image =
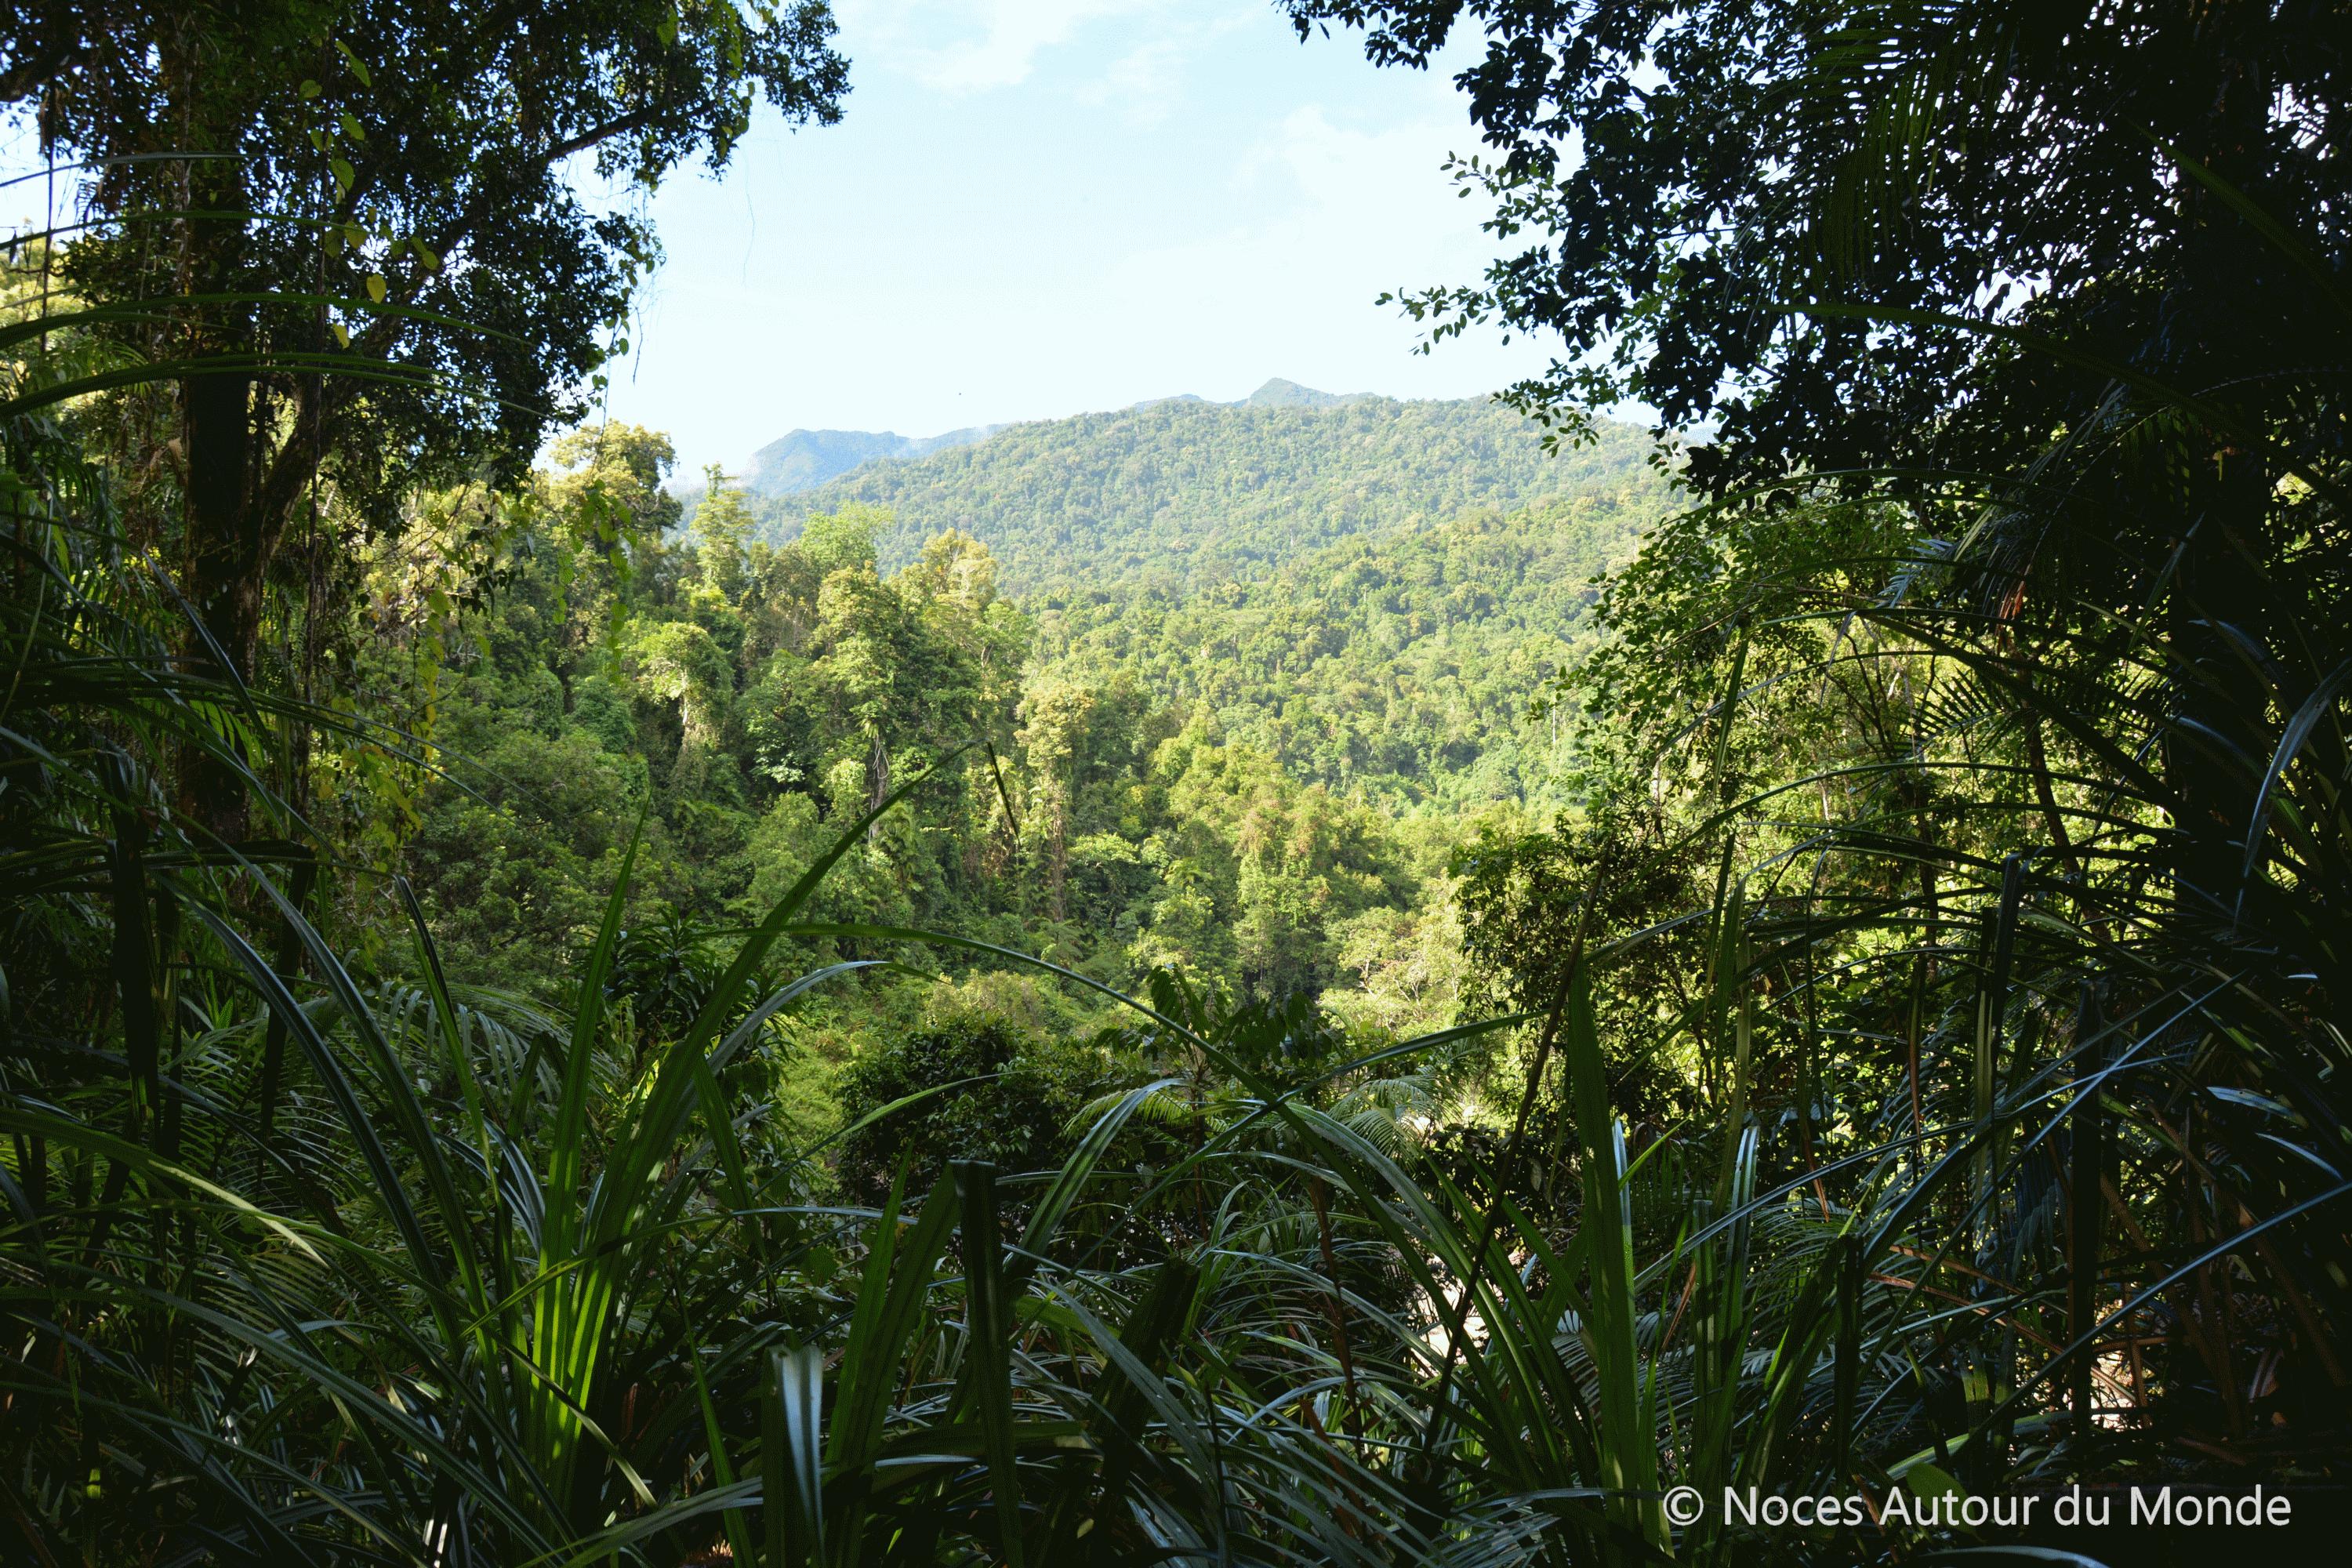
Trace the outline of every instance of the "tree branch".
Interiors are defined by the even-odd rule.
[[[637,110],[554,144],[543,154],[542,164],[551,164],[577,153],[594,146],[614,136],[643,128],[657,118],[662,111],[661,106],[654,106]]]

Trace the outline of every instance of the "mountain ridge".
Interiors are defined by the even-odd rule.
[[[988,543],[1006,590],[1018,594],[1072,580],[1202,584],[1255,576],[1341,539],[1444,521],[1478,509],[1512,510],[1572,493],[1662,490],[1667,480],[1648,463],[1654,447],[1646,432],[1603,421],[1591,442],[1547,452],[1541,427],[1490,399],[1402,401],[1367,395],[1337,396],[1280,382],[1234,404],[1164,399],[1118,411],[1012,425],[985,438],[912,458],[880,458],[805,490],[753,499],[762,533],[778,543],[796,537],[806,517],[857,505],[890,514],[877,542],[885,570],[907,563],[930,536],[957,528]]]
[[[740,482],[755,493],[780,495],[808,489],[847,473],[869,461],[884,458],[918,458],[940,450],[980,441],[1008,426],[998,424],[968,427],[929,437],[904,437],[892,431],[874,432],[830,429],[795,429],[759,448],[749,460]]]
[[[753,452],[738,481],[755,494],[780,496],[803,492],[845,476],[877,459],[914,459],[956,447],[974,444],[1020,423],[1052,423],[1028,420],[971,426],[927,437],[904,437],[891,431],[795,428]],[[1244,397],[1215,406],[1331,408],[1374,396],[1370,394],[1330,395],[1280,377],[1270,378]],[[1129,412],[1171,404],[1209,404],[1196,394],[1182,393],[1137,402]]]

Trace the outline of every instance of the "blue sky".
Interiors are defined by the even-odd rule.
[[[884,429],[921,436],[970,425],[1061,416],[1183,392],[1234,399],[1275,374],[1328,390],[1444,397],[1485,394],[1544,363],[1541,346],[1489,336],[1413,355],[1417,329],[1373,300],[1385,288],[1472,280],[1491,252],[1478,200],[1459,200],[1439,164],[1475,143],[1449,74],[1373,69],[1352,37],[1300,42],[1267,0],[837,0],[854,88],[841,125],[791,132],[766,120],[720,178],[682,173],[652,199],[668,259],[644,297],[629,360],[614,367],[611,416],[670,430],[686,472],[712,460],[737,468],[755,447],[795,426]]]

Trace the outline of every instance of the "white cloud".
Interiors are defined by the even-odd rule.
[[[1101,276],[1089,304],[1097,321],[1180,321],[1194,353],[1165,345],[1179,360],[1198,356],[1197,378],[1206,378],[1215,362],[1294,377],[1332,391],[1395,390],[1402,380],[1423,393],[1462,379],[1465,391],[1497,385],[1540,364],[1523,344],[1507,351],[1484,334],[1441,350],[1438,363],[1409,357],[1422,330],[1373,300],[1382,291],[1474,281],[1483,270],[1493,242],[1477,229],[1480,203],[1458,201],[1439,165],[1465,134],[1454,121],[1432,117],[1366,131],[1351,129],[1311,104],[1293,111],[1234,168],[1234,207],[1251,217],[1175,244],[1133,249]]]
[[[719,186],[683,182],[658,198],[672,259],[647,306],[641,374],[614,391],[616,413],[671,430],[691,466],[711,457],[731,462],[793,426],[935,432],[1011,418],[1047,417],[1185,391],[1236,398],[1272,374],[1329,390],[1436,397],[1478,395],[1541,368],[1543,348],[1480,332],[1415,357],[1421,329],[1373,298],[1384,290],[1475,281],[1494,252],[1480,200],[1458,201],[1439,165],[1475,140],[1446,73],[1376,72],[1344,38],[1299,47],[1266,0],[1043,0],[1027,7],[977,0],[841,0],[844,46],[863,91],[839,132],[757,141]]]
[[[1263,216],[1260,220],[1171,247],[1138,253],[1128,265],[1154,272],[1195,267],[1240,280],[1256,275],[1271,261],[1312,257],[1328,268],[1330,284],[1419,268],[1452,268],[1481,256],[1477,204],[1459,202],[1440,164],[1462,133],[1449,123],[1428,120],[1363,132],[1335,123],[1319,105],[1295,109],[1235,166],[1234,182]]]
[[[1069,41],[1086,24],[1108,17],[1129,16],[1161,8],[1158,0],[950,0],[947,3],[887,6],[870,1],[843,7],[845,37],[865,41],[865,52],[908,72],[934,89],[958,94],[1015,86],[1028,80],[1041,53]]]
[[[1178,15],[1165,17],[1166,30],[1144,39],[1110,62],[1098,77],[1078,89],[1077,100],[1091,107],[1117,107],[1131,126],[1156,127],[1173,115],[1196,60],[1215,43],[1236,30],[1265,21],[1257,6],[1206,17],[1198,4]]]

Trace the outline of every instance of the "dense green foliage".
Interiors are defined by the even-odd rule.
[[[34,1562],[833,1568],[1736,1563],[2201,1562],[2219,1537],[1955,1523],[1960,1503],[2066,1488],[2284,1492],[2300,1528],[2261,1537],[2284,1562],[2335,1543],[2313,1504],[2352,1462],[2352,1065],[2338,1021],[2352,978],[2352,615],[2344,575],[2352,254],[2327,213],[2263,207],[2175,149],[2181,184],[2102,184],[2101,228],[2285,262],[2305,282],[2234,297],[2158,243],[2116,286],[2044,296],[2043,325],[2140,331],[2150,285],[2170,334],[2126,368],[2013,334],[2000,359],[2094,416],[2016,419],[2001,467],[1768,470],[1769,487],[1671,511],[1627,447],[1473,449],[1496,414],[1460,405],[1140,409],[861,474],[898,513],[844,491],[782,531],[714,473],[689,513],[667,490],[667,438],[614,424],[574,431],[529,476],[386,453],[383,491],[318,490],[298,572],[264,577],[254,665],[192,654],[207,611],[181,589],[206,525],[160,503],[211,400],[60,304],[44,245],[9,254],[0,365],[0,1552]],[[2314,39],[2314,13],[2126,5],[2021,32],[2009,5],[1837,6],[1751,9],[1488,5],[1295,6],[1405,25],[1490,17],[1508,46],[1466,82],[1484,124],[1521,71],[1601,87],[1565,104],[1612,190],[1674,205],[1694,188],[1620,156],[1696,114],[1745,170],[1757,104],[1828,136],[1867,61],[1898,109],[1859,143],[1887,178],[1860,194],[1796,161],[1771,218],[1826,253],[1873,257],[1951,312],[1983,304],[1937,269],[1943,184],[2111,170],[2123,100],[2049,113],[2053,40],[2154,42],[2156,59],[2252,69]],[[1866,404],[1874,340],[1825,333],[1749,364],[1765,410]],[[1690,347],[1683,300],[1568,268],[1543,309],[1625,324],[1629,364]],[[2340,156],[2326,58],[2281,73],[2273,160]],[[1840,1522],[1759,1529],[1716,1499],[1854,1497]],[[1602,227],[1646,219],[1571,178],[1521,194]],[[2000,413],[1965,377],[1928,399],[1925,439]],[[2005,188],[1970,245],[2039,224]],[[1733,417],[1714,474],[1769,456]],[[1700,278],[1743,236],[1678,240]],[[2231,310],[2260,322],[2221,353],[2205,327]],[[188,37],[230,47],[241,24],[196,13]],[[1693,61],[1741,66],[1691,100]]]
[[[1081,564],[1089,589],[1139,583],[1172,593],[1259,574],[1349,536],[1442,521],[1484,508],[1510,510],[1554,496],[1652,489],[1647,444],[1624,426],[1601,426],[1597,444],[1547,455],[1526,419],[1486,401],[1404,403],[1363,397],[1329,405],[1231,405],[1172,399],[1072,420],[1013,426],[979,443],[914,460],[874,462],[829,485],[768,503],[777,534],[790,534],[805,514],[856,503],[885,509],[896,522],[878,541],[885,563],[905,563],[933,534],[952,528],[979,537],[999,560],[1007,589],[1023,595],[1067,580]]]
[[[1487,227],[1505,247],[1479,283],[1418,291],[1406,304],[1442,335],[1489,319],[1515,331],[1558,335],[1549,372],[1515,390],[1522,404],[1560,418],[1639,398],[1672,430],[1714,421],[1714,438],[1690,452],[1694,473],[1709,494],[1782,482],[1797,470],[1865,490],[1899,468],[2014,481],[2042,465],[2045,435],[2105,424],[2124,366],[2193,398],[2279,408],[2298,392],[2267,373],[2310,359],[2305,331],[2335,332],[2326,261],[2344,242],[2349,174],[2338,158],[2352,23],[2330,5],[2058,1],[1631,0],[1282,0],[1298,27],[1360,27],[1373,62],[1423,70],[1450,39],[1466,61],[1454,79],[1486,149],[1454,172],[1497,203]]]
[[[661,437],[610,426],[569,438],[531,489],[474,525],[419,526],[373,568],[366,645],[379,662],[402,644],[416,582],[429,576],[449,609],[417,647],[422,661],[387,685],[451,760],[446,781],[415,780],[416,821],[399,848],[452,967],[480,981],[541,995],[583,937],[637,810],[650,812],[636,918],[667,906],[706,928],[763,910],[846,821],[943,756],[955,758],[834,872],[815,906],[845,921],[945,929],[1030,949],[1119,986],[1171,963],[1235,996],[1344,991],[1331,1005],[1389,1028],[1450,1023],[1455,979],[1420,948],[1448,923],[1445,855],[1461,825],[1412,808],[1536,810],[1560,800],[1579,755],[1559,728],[1526,724],[1528,696],[1578,654],[1596,580],[1658,515],[1662,482],[1645,468],[1596,473],[1602,485],[1509,517],[1484,512],[1431,527],[1407,521],[1307,554],[1272,577],[1181,593],[1165,582],[1004,598],[994,552],[961,531],[937,534],[899,571],[878,559],[893,518],[857,503],[814,513],[786,545],[757,538],[753,498],[707,480],[688,518],[660,492],[668,450]],[[1065,472],[1105,460],[1098,422],[1083,418],[1019,433]],[[1359,414],[1412,433],[1461,407],[1367,402]],[[1475,489],[1544,457],[1523,429],[1511,462],[1459,463],[1457,482]],[[857,1026],[841,1018],[818,1048],[845,1060]],[[1170,507],[1205,505],[1178,487]]]
[[[1400,756],[1396,791],[1513,808],[1527,787],[1515,771],[1476,774],[1479,724],[1510,738],[1530,685],[1556,668],[1593,565],[1627,536],[1614,508],[1570,508],[1389,536],[1308,565],[1360,597],[1318,660],[1318,707],[1275,709],[1266,700],[1285,674],[1223,644],[1262,639],[1264,615],[1240,592],[1156,618],[1147,598],[1040,612],[1065,637],[1087,616],[1097,629],[1059,645],[996,589],[992,555],[968,535],[940,534],[904,570],[882,575],[867,532],[884,519],[853,510],[822,515],[790,545],[746,540],[743,499],[724,488],[708,494],[680,536],[655,485],[667,447],[657,436],[611,426],[560,449],[575,467],[546,475],[459,567],[425,529],[375,569],[376,605],[397,606],[396,581],[438,564],[448,618],[401,675],[415,718],[451,758],[446,780],[419,779],[396,859],[416,883],[456,972],[536,994],[577,949],[637,811],[650,812],[637,918],[662,900],[702,926],[756,915],[803,871],[846,822],[949,759],[835,871],[812,906],[848,923],[935,927],[1032,949],[1117,985],[1172,963],[1228,992],[1269,996],[1362,987],[1444,902],[1446,829],[1364,800],[1360,767],[1330,766],[1310,724],[1368,734],[1413,710],[1438,738]],[[590,519],[618,506],[630,531],[604,551]],[[1105,639],[1156,623],[1165,640],[1126,651]],[[381,660],[400,646],[399,626],[381,620],[367,642]],[[1206,630],[1202,663],[1177,664],[1163,652]],[[1381,649],[1401,635],[1423,655],[1392,668]],[[1449,1021],[1444,985],[1428,1000],[1427,1022]],[[1552,780],[1536,757],[1523,764],[1538,790]]]
[[[1069,585],[1030,600],[1043,657],[1061,671],[1130,672],[1152,689],[1197,702],[1234,737],[1268,751],[1298,777],[1382,800],[1474,806],[1493,801],[1562,804],[1581,753],[1557,724],[1528,725],[1528,696],[1595,648],[1597,633],[1589,612],[1601,574],[1624,563],[1664,509],[1663,485],[1643,474],[1633,484],[1583,493],[1507,516],[1491,512],[1348,540],[1299,558],[1259,578],[1227,582],[1187,595],[1161,585],[1087,591]]]
[[[511,13],[480,8],[287,0],[204,7],[110,3],[12,7],[0,24],[1,94],[95,222],[67,221],[58,268],[87,309],[43,299],[40,311],[77,329],[91,361],[42,395],[129,388],[89,435],[133,468],[168,443],[175,459],[149,468],[121,499],[134,531],[173,545],[197,619],[184,657],[220,660],[233,683],[257,678],[272,577],[333,574],[317,524],[321,492],[387,531],[418,483],[518,478],[544,439],[583,415],[639,279],[659,257],[651,226],[616,206],[591,207],[576,188],[574,159],[648,187],[689,161],[723,167],[761,100],[794,122],[836,119],[846,76],[822,0],[759,11],[651,0],[596,0],[540,7],[520,37]],[[198,759],[178,772],[182,804],[231,839],[245,831],[247,803],[236,777]]]

